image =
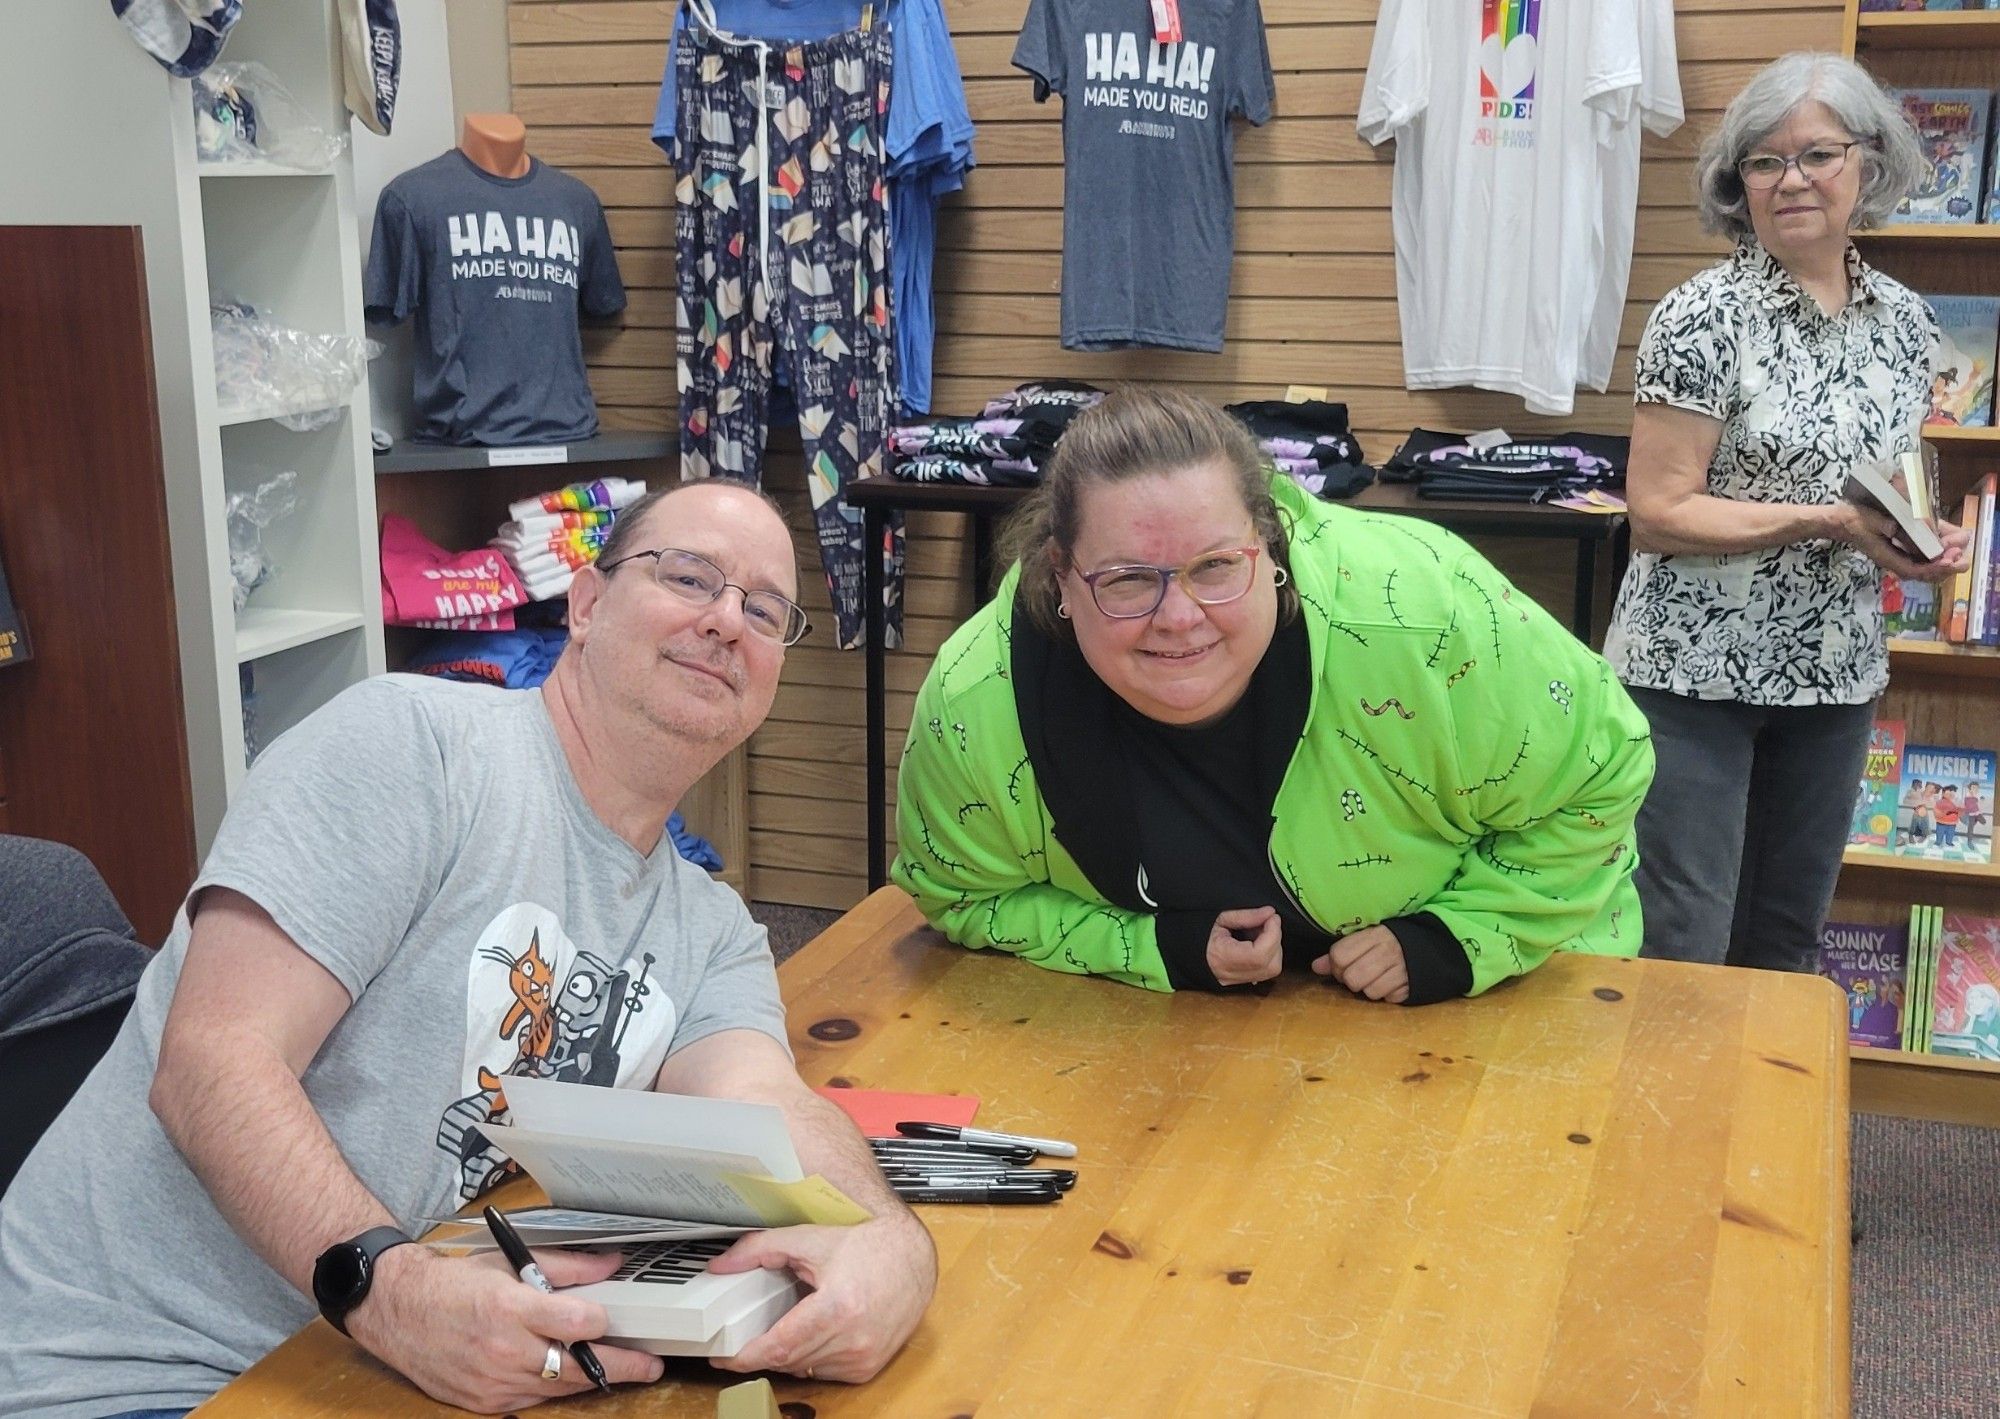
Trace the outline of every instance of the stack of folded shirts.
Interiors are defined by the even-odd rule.
[[[1366,464],[1350,428],[1345,404],[1322,401],[1246,401],[1225,407],[1256,435],[1262,453],[1275,469],[1285,473],[1315,496],[1330,499],[1349,497],[1372,482],[1376,472]]]
[[[390,514],[382,522],[379,570],[384,624],[466,630],[511,630],[515,624],[514,610],[530,598],[507,559],[490,549],[453,553],[427,539],[407,518]]]
[[[918,482],[943,482],[998,486],[1032,486],[1040,482],[1042,467],[1076,414],[1102,400],[1105,391],[1081,382],[1030,381],[989,402],[980,415],[970,418],[938,418],[893,429],[889,438],[894,476]]]
[[[547,600],[566,594],[577,570],[597,559],[619,511],[646,493],[646,484],[637,480],[609,479],[572,485],[514,502],[509,509],[511,521],[503,525],[488,545],[498,550],[513,568],[531,600]]]
[[[1563,433],[1536,440],[1487,439],[1416,429],[1384,468],[1384,479],[1416,482],[1420,496],[1439,499],[1551,502],[1597,490],[1622,487],[1630,441],[1618,436]]]

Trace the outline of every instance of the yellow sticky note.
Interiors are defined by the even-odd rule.
[[[1327,400],[1328,394],[1327,388],[1295,385],[1290,385],[1287,389],[1284,397],[1286,402],[1299,403],[1314,401],[1323,402]]]
[[[783,1183],[769,1178],[729,1173],[724,1180],[768,1227],[809,1224],[843,1226],[869,1221],[871,1214],[818,1174],[794,1183]]]
[[[781,1413],[770,1380],[760,1379],[728,1387],[718,1394],[717,1419],[781,1419]]]

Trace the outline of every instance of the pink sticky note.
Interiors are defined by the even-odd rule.
[[[977,1097],[957,1095],[906,1093],[854,1088],[819,1088],[817,1092],[843,1109],[866,1137],[897,1137],[896,1123],[907,1121],[920,1121],[965,1126],[972,1121],[979,1104]]]

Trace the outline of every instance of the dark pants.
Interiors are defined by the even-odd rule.
[[[1830,907],[1854,811],[1874,710],[1873,704],[1772,707],[1693,699],[1648,689],[1628,690],[1650,721],[1657,762],[1655,781],[1636,822],[1640,859],[1635,879],[1644,912],[1646,957],[1807,972],[1815,970],[1819,935]]]

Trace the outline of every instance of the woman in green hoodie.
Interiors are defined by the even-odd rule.
[[[1157,990],[1236,987],[1305,967],[1371,999],[1417,1004],[1480,992],[1564,949],[1635,955],[1641,939],[1632,823],[1654,772],[1646,722],[1602,662],[1460,540],[1418,520],[1370,515],[1319,502],[1264,467],[1249,433],[1219,409],[1176,391],[1120,390],[1071,424],[1038,489],[1009,522],[1004,549],[1013,564],[997,594],[942,647],[918,698],[900,770],[898,881],[946,936],[969,947],[1007,950],[1054,970],[1103,975]]]

